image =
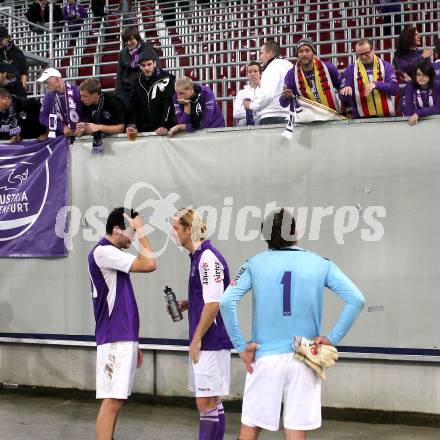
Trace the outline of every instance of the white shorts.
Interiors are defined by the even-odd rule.
[[[111,398],[116,399],[126,399],[130,396],[137,363],[138,342],[128,341],[117,342],[104,344],[97,346],[96,379],[96,398],[99,399]]]
[[[307,366],[302,362],[295,359],[293,353],[263,356],[253,364],[253,374],[247,374],[243,399],[242,416],[241,420],[243,424],[252,427],[258,427],[272,431],[277,431],[279,426],[281,403],[284,402],[283,416],[284,428],[294,430],[311,430],[321,427],[321,381],[311,368]]]
[[[221,350],[217,351],[200,351],[199,361],[195,364],[189,358],[188,379],[188,389],[195,393],[195,397],[203,397],[224,396],[229,394],[230,372],[230,360],[231,354],[230,350]]]

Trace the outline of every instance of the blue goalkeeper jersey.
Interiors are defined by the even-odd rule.
[[[247,344],[239,326],[237,312],[237,302],[251,289],[253,297],[252,341],[258,344],[257,357],[274,354],[293,352],[292,341],[293,336],[303,336],[311,339],[320,335],[321,329],[324,287],[327,287],[343,299],[345,306],[338,321],[326,336],[335,346],[345,335],[353,324],[363,307],[365,301],[361,292],[349,278],[332,262],[318,255],[295,246],[278,250],[269,250],[253,257],[241,267],[221,298],[221,312],[227,331],[234,346],[238,352],[244,351]]]

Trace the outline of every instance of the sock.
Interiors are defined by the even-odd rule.
[[[219,425],[217,438],[218,440],[222,440],[224,439],[225,429],[225,416],[223,404],[221,400],[220,399],[217,403],[218,416],[219,420]]]
[[[199,436],[199,440],[213,440],[217,439],[217,434],[219,426],[219,422],[217,406],[216,408],[209,409],[205,411],[200,412]]]

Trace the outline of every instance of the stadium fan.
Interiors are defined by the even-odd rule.
[[[404,90],[403,113],[405,116],[409,116],[409,125],[415,125],[418,121],[419,117],[440,114],[440,81],[435,80],[435,71],[433,66],[429,60],[421,60],[414,67],[412,82],[408,82]]]
[[[22,98],[26,98],[27,94],[26,90],[21,82],[16,77],[14,68],[9,64],[4,62],[0,62],[0,87],[6,88],[11,94]]]
[[[118,412],[131,394],[136,368],[140,368],[142,364],[142,353],[139,347],[139,314],[133,287],[130,278],[130,273],[150,273],[156,269],[156,262],[148,239],[143,231],[144,223],[137,211],[121,208],[113,209],[108,218],[106,224],[106,234],[88,254],[88,271],[92,287],[93,306],[96,324],[96,343],[97,347],[96,368],[96,398],[102,400],[96,422],[96,440],[109,440],[113,438]],[[129,249],[134,239],[138,240],[138,255],[136,256],[122,250]]]
[[[249,80],[249,84],[239,91],[234,99],[233,110],[233,117],[235,125],[241,126],[258,124],[258,116],[251,110],[245,110],[243,105],[244,101],[253,102],[261,89],[260,87],[262,68],[259,62],[254,61],[247,64],[247,76]]]
[[[421,44],[421,35],[415,27],[410,26],[401,31],[397,40],[395,55],[393,60],[393,64],[396,70],[398,70],[403,76],[406,81],[410,81],[415,64],[424,59],[431,59],[433,55],[432,49],[426,48],[420,48]]]
[[[381,14],[382,14],[384,26],[384,35],[389,36],[393,34],[398,34],[401,32],[402,10],[402,0],[374,0],[374,4],[376,5],[376,11]],[[392,23],[395,23],[394,29],[394,33],[393,30]]]
[[[132,107],[130,101],[133,82],[138,79],[140,70],[138,60],[139,62],[139,55],[151,49],[154,50],[153,46],[143,41],[137,27],[133,26],[123,30],[121,34],[121,38],[124,48],[120,51],[119,55],[116,82],[115,94],[123,103],[126,111],[131,111]],[[154,59],[158,66],[160,65],[157,53],[155,51],[155,57]]]
[[[22,51],[15,45],[10,36],[8,30],[4,27],[0,25],[0,62],[9,63],[14,70],[15,77],[21,81],[23,87],[27,87],[26,86],[28,75],[28,68],[27,64],[26,59]]]
[[[91,9],[94,17],[96,18],[100,18],[105,16],[105,0],[91,0]]]
[[[0,133],[0,139],[6,139],[13,143],[19,142],[23,139],[32,139],[37,138],[45,134],[46,128],[39,123],[39,115],[41,104],[37,99],[18,98],[12,95],[6,88],[0,87],[0,116],[1,120]]]
[[[140,70],[132,86],[132,91],[130,101],[132,108],[129,124],[126,131],[130,137],[136,136],[137,132],[149,132],[153,131],[158,135],[164,135],[168,134],[168,130],[174,126],[176,121],[174,111],[174,105],[173,101],[175,78],[172,74],[158,67],[156,60],[157,55],[153,48],[147,46],[146,50],[139,55],[138,62]]]
[[[85,134],[92,135],[93,137],[92,154],[102,153],[104,147],[101,136],[104,134],[114,134],[123,133],[125,124],[123,105],[119,99],[111,94],[102,92],[99,81],[95,79],[89,78],[81,83],[79,88],[81,99],[83,103],[83,120],[76,125],[75,136],[81,136]]]
[[[341,109],[337,91],[340,89],[341,77],[336,67],[331,63],[321,61],[316,55],[316,49],[312,40],[305,38],[297,42],[296,55],[298,59],[293,68],[287,74],[284,80],[284,86],[279,102],[282,107],[288,107],[293,96],[302,96],[308,99],[319,103],[331,109],[340,113]]]
[[[227,334],[219,309],[219,303],[230,280],[228,265],[221,253],[213,246],[209,240],[205,240],[206,227],[197,211],[190,208],[183,208],[176,213],[172,221],[173,233],[177,243],[190,252],[191,266],[189,278],[188,300],[178,301],[180,311],[188,310],[189,330],[189,382],[188,389],[195,394],[197,408],[200,415],[198,440],[223,440],[225,431],[225,418],[223,405],[220,397],[229,394],[231,348],[232,344]]]
[[[76,44],[76,39],[78,38],[82,23],[87,16],[87,12],[84,6],[80,4],[75,0],[68,0],[67,4],[63,10],[63,15],[70,34],[70,40],[69,45],[72,46]]]
[[[270,248],[246,261],[239,270],[220,300],[221,313],[228,333],[248,372],[244,390],[240,432],[239,439],[257,439],[262,429],[278,431],[281,405],[284,401],[283,414],[285,439],[305,440],[307,431],[321,427],[321,379],[325,378],[324,368],[332,366],[337,358],[337,351],[334,347],[347,333],[357,318],[365,302],[363,295],[350,279],[331,261],[297,246],[295,238],[295,219],[287,210],[282,209],[266,216],[262,225],[262,235]],[[325,336],[321,336],[321,320],[323,308],[324,288],[329,288],[346,303],[338,321]],[[251,342],[247,342],[239,326],[237,304],[252,288],[252,333]]]
[[[343,75],[340,92],[341,98],[346,108],[351,109],[354,118],[362,118],[395,116],[395,108],[393,99],[399,92],[399,87],[394,70],[391,64],[386,61],[381,60],[375,53],[372,41],[368,39],[360,39],[355,46],[357,58],[356,62],[348,66]]]
[[[41,26],[45,26],[49,21],[49,5],[47,0],[40,0],[31,4],[26,12],[26,16],[27,20],[33,23],[37,24]],[[53,10],[53,15],[54,27],[60,26],[60,22],[64,20],[63,16],[63,12],[60,6],[57,1],[54,1]],[[44,31],[34,26],[30,25],[31,30],[37,33],[43,33]]]
[[[280,106],[279,99],[283,90],[284,80],[287,73],[292,67],[292,63],[280,57],[280,47],[278,43],[273,40],[269,40],[264,43],[260,50],[260,60],[263,66],[263,72],[260,85],[261,89],[257,97],[253,102],[246,101],[243,103],[245,110],[251,110],[256,113],[259,120],[259,125],[275,124],[286,122],[289,115],[289,110]]]
[[[169,130],[169,135],[172,136],[182,131],[186,131],[191,132],[199,129],[225,127],[225,123],[223,115],[216,102],[216,97],[213,92],[208,86],[201,84],[195,84],[192,79],[186,76],[182,76],[175,82],[174,107],[177,121],[177,125]]]
[[[436,60],[433,64],[434,70],[435,68],[436,78],[438,80],[440,80],[440,39],[437,39],[435,43],[435,54]]]
[[[47,90],[44,96],[40,114],[40,121],[48,130],[48,137],[55,137],[59,135],[63,135],[72,138],[76,129],[76,125],[82,118],[82,106],[79,89],[76,85],[66,82],[59,71],[53,68],[47,68],[36,81],[44,84]]]

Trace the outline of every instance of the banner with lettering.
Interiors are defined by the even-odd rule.
[[[19,145],[9,144],[0,144],[0,257],[63,257],[68,254],[63,239],[57,236],[55,226],[63,231],[65,225],[56,225],[58,210],[67,204],[69,165],[68,161],[69,153],[69,148],[67,140],[63,135],[54,139],[43,141],[29,141]]]

